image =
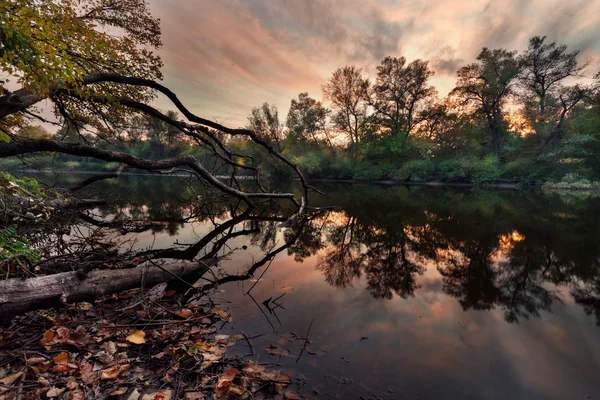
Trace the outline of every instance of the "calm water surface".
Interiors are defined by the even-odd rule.
[[[471,399],[587,399],[600,397],[600,197],[576,193],[544,194],[539,192],[362,185],[323,185],[326,196],[315,199],[315,205],[335,205],[341,207],[312,219],[296,242],[256,272],[253,279],[221,285],[213,297],[216,302],[231,309],[234,322],[224,328],[225,333],[245,332],[249,336],[265,334],[252,339],[255,355],[248,358],[274,362],[307,382],[301,389],[314,398]],[[97,193],[135,200],[139,212],[155,216],[176,215],[183,184],[173,178],[144,178],[124,177],[116,183],[101,183],[93,188]],[[237,229],[255,230],[252,234],[232,238],[221,254],[228,253],[221,272],[240,273],[287,240],[291,234],[277,222],[243,223]],[[136,247],[167,247],[174,243],[195,243],[214,227],[211,222],[173,223],[163,230],[136,234]],[[303,344],[293,335],[305,336],[312,322],[307,349],[297,361]],[[250,353],[247,344],[242,340],[231,349],[239,354]],[[278,307],[264,301],[281,296]],[[250,296],[244,294],[255,284]]]

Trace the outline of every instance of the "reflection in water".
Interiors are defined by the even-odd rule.
[[[156,256],[187,259],[226,257],[202,290],[215,287],[214,276],[225,298],[238,305],[234,329],[250,332],[305,332],[313,317],[311,356],[304,355],[297,365],[294,357],[276,359],[286,368],[310,377],[321,394],[315,397],[364,398],[583,398],[599,394],[600,345],[597,339],[600,318],[600,198],[510,191],[459,190],[358,185],[326,185],[327,196],[315,199],[314,207],[334,205],[340,208],[307,214],[300,224],[282,228],[287,212],[255,211],[248,213],[238,211],[235,205],[221,204],[174,179],[153,180],[127,178],[95,185],[94,189],[124,200],[121,204],[98,209],[98,220],[125,219],[151,221],[151,238],[137,231],[138,245]],[[254,339],[255,348],[269,344],[286,345],[295,357],[301,350],[275,336],[264,335]],[[252,299],[245,295],[252,287]],[[277,298],[281,308],[270,301]]]
[[[458,299],[463,309],[485,310],[502,309],[507,322],[517,322],[522,318],[539,317],[541,311],[550,311],[554,302],[561,302],[560,289],[569,290],[576,302],[584,305],[587,313],[598,315],[600,269],[598,264],[600,238],[589,233],[597,231],[600,202],[596,198],[580,202],[578,211],[559,199],[529,194],[474,192],[468,204],[460,202],[466,194],[438,189],[441,193],[428,189],[407,191],[401,188],[390,188],[387,194],[374,192],[370,186],[369,193],[354,193],[351,202],[339,204],[344,211],[330,213],[325,221],[320,221],[320,230],[312,225],[308,247],[299,242],[292,250],[296,261],[319,252],[317,267],[323,274],[327,283],[344,289],[364,275],[368,289],[373,297],[391,299],[394,293],[402,298],[414,296],[419,287],[417,280],[432,263],[442,277],[444,292]],[[563,212],[569,214],[568,224],[553,215]],[[401,192],[404,203],[389,191]],[[335,193],[330,196],[336,200],[345,198]],[[431,200],[432,194],[443,198]],[[548,204],[534,204],[542,199]]]

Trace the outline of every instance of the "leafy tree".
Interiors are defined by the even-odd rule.
[[[513,91],[514,82],[520,71],[521,65],[514,52],[501,49],[491,50],[485,47],[477,57],[478,63],[473,63],[463,67],[458,72],[458,80],[452,94],[460,98],[465,105],[471,105],[476,113],[483,116],[487,123],[491,139],[491,147],[497,155],[500,151],[504,122],[503,107],[508,97]]]
[[[286,126],[290,130],[289,134],[295,140],[302,142],[308,142],[312,140],[315,144],[319,144],[323,135],[329,145],[333,146],[327,132],[327,119],[331,111],[323,106],[321,102],[311,98],[306,92],[298,95],[298,99],[292,99],[286,122]]]
[[[249,123],[248,128],[254,131],[256,134],[276,147],[279,152],[283,150],[281,141],[282,142],[284,138],[283,128],[280,123],[279,119],[277,106],[265,103],[260,107],[253,108],[251,114],[248,118]]]
[[[368,114],[366,97],[369,84],[368,80],[362,77],[362,70],[353,66],[346,66],[336,70],[330,79],[322,88],[325,99],[331,102],[333,106],[334,112],[332,119],[337,128],[346,134],[351,144],[356,145],[366,133],[369,115]]]
[[[162,62],[155,52],[161,45],[159,20],[153,17],[146,0],[47,0],[8,0],[0,3],[0,68],[10,82],[19,85],[20,89],[11,92],[5,81],[0,83],[0,143],[0,158],[43,152],[57,152],[79,157],[88,157],[150,171],[186,168],[222,191],[253,205],[251,198],[287,198],[299,204],[292,194],[245,193],[234,175],[239,171],[249,172],[259,181],[260,172],[245,155],[235,154],[227,146],[223,135],[244,137],[258,145],[275,159],[295,171],[308,194],[309,187],[298,167],[279,152],[280,146],[275,147],[261,135],[247,129],[232,129],[194,114],[186,108],[173,92],[160,83]],[[226,184],[214,177],[210,170],[191,156],[160,160],[146,160],[132,156],[129,147],[120,146],[124,129],[135,115],[147,115],[147,133],[160,148],[172,143],[183,134],[193,143],[211,152],[215,166],[233,175],[230,183]],[[83,130],[122,151],[112,151],[85,143],[72,143],[42,138],[32,139],[23,136],[21,128],[34,119],[43,119],[32,108],[44,99],[54,106],[55,117],[68,129],[74,129],[81,140]],[[158,94],[165,95],[185,117],[186,121],[179,120],[174,114],[164,113],[148,105]]]
[[[394,134],[404,133],[408,135],[421,120],[419,115],[426,100],[431,98],[436,92],[435,88],[427,83],[434,73],[430,68],[427,61],[416,60],[407,65],[405,57],[385,57],[377,68],[377,75],[376,82],[373,88],[373,95],[372,104],[384,126]]]
[[[548,97],[554,94],[561,82],[567,78],[580,76],[581,72],[586,68],[587,64],[582,64],[578,62],[577,57],[580,51],[567,52],[567,46],[557,44],[556,42],[546,43],[546,37],[534,36],[529,41],[529,46],[523,55],[519,57],[523,65],[523,69],[520,79],[522,85],[526,92],[535,97],[538,105],[538,109],[540,117],[545,117],[547,112]]]

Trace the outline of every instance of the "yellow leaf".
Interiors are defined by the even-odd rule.
[[[141,330],[139,330],[134,333],[126,337],[126,341],[136,344],[144,344],[145,342],[145,332]]]

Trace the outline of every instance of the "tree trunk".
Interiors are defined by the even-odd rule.
[[[183,278],[202,269],[207,269],[209,265],[216,263],[216,258],[203,263],[193,262],[172,263],[162,266],[164,270],[154,266],[140,266],[131,269],[111,270],[94,270],[86,275],[80,271],[67,272],[27,279],[10,279],[0,283],[0,321],[6,322],[16,315],[32,310],[57,306],[62,306],[68,303],[93,300],[102,296],[134,288],[139,287],[143,276],[145,287],[150,287],[173,279],[177,277]]]

